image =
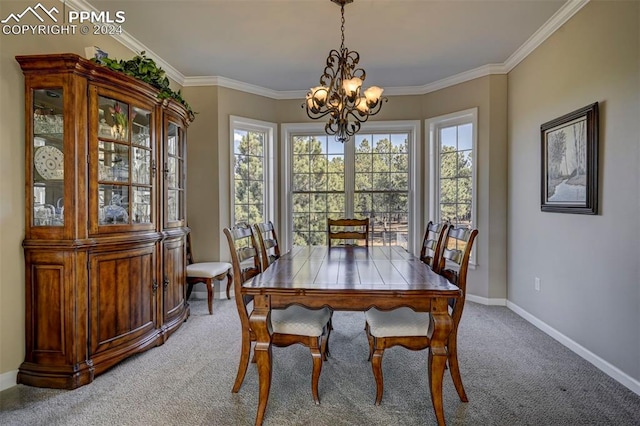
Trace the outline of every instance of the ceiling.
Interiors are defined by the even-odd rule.
[[[329,0],[147,0],[130,1],[109,0],[78,1],[99,11],[125,11],[126,18],[121,28],[130,36],[123,38],[126,44],[138,51],[145,50],[179,83],[216,79],[265,89],[274,93],[305,90],[318,83],[329,51],[340,47],[340,7]],[[572,16],[567,10],[586,0],[467,0],[357,0],[345,6],[345,46],[360,53],[360,65],[367,73],[365,86],[377,85],[387,89],[425,87],[480,68],[490,66],[502,68],[529,47],[527,53],[559,26],[553,22]]]

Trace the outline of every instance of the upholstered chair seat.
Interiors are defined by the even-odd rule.
[[[331,317],[331,312],[328,308],[324,308],[317,310],[313,310],[299,306],[294,305],[284,309],[275,309],[271,311],[271,324],[274,333],[298,335],[301,336],[321,336],[327,323]]]
[[[418,313],[407,307],[403,307],[389,311],[381,311],[375,308],[370,309],[365,312],[366,323],[368,324],[370,334],[375,337],[379,338],[399,336],[424,336],[428,335],[429,323],[429,313]]]
[[[187,274],[187,277],[192,277],[215,278],[221,275],[224,276],[228,271],[232,269],[231,263],[223,262],[202,262],[188,265],[186,270]]]

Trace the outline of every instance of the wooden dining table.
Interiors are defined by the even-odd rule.
[[[417,311],[430,313],[430,343],[427,370],[432,403],[438,424],[445,425],[442,392],[443,375],[447,359],[446,343],[453,326],[453,322],[448,310],[448,299],[461,297],[461,290],[400,247],[365,247],[361,246],[327,247],[312,246],[308,247],[296,247],[271,264],[265,271],[245,283],[242,288],[242,294],[254,296],[254,308],[250,317],[250,325],[256,336],[254,352],[258,370],[259,386],[259,398],[255,425],[262,425],[267,405],[272,377],[272,357],[271,334],[269,317],[271,309],[282,308],[295,304],[313,308],[329,307],[334,310],[363,311],[373,307],[384,310],[407,306]]]

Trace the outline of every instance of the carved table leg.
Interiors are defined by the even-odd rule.
[[[251,328],[255,332],[256,338],[256,343],[254,349],[254,356],[257,363],[259,382],[259,399],[255,425],[258,426],[262,425],[269,395],[272,372],[272,359],[271,332],[269,319],[270,311],[270,297],[264,295],[254,297],[254,307],[250,319]]]
[[[445,425],[442,392],[442,388],[444,371],[447,359],[447,350],[446,345],[448,338],[453,326],[453,321],[448,312],[447,303],[447,299],[443,298],[433,298],[431,305],[430,344],[428,361],[429,381],[432,401],[438,425]]]

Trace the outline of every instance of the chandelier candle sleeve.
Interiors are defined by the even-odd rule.
[[[335,136],[336,140],[343,143],[347,141],[360,130],[361,124],[380,111],[383,102],[387,102],[387,98],[382,97],[383,89],[376,85],[364,90],[362,86],[366,76],[364,69],[357,67],[359,62],[359,53],[355,51],[349,51],[344,44],[344,5],[353,2],[353,0],[330,0],[341,6],[341,43],[340,50],[331,50],[326,60],[326,67],[319,81],[320,85],[310,89],[302,106],[311,119],[320,119],[328,115],[328,121],[325,126],[325,133]]]

